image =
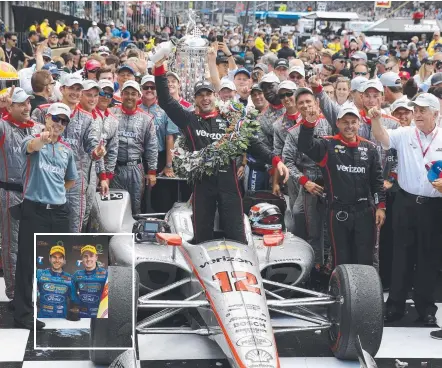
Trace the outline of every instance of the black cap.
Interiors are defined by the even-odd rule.
[[[194,87],[194,95],[197,95],[200,91],[205,90],[212,91],[210,92],[215,92],[215,88],[214,87],[210,82],[205,80],[206,81],[201,81],[196,83]]]
[[[346,59],[344,55],[340,52],[337,52],[333,54],[332,59],[334,61],[340,59]]]
[[[440,73],[435,73],[431,78],[431,86],[436,86],[441,84],[442,82],[442,72],[438,72]]]
[[[262,92],[262,89],[258,83],[256,84],[254,84],[251,89],[251,92],[255,91],[259,91]]]
[[[275,69],[279,67],[284,67],[288,69],[289,69],[289,62],[288,60],[284,58],[279,58],[281,59],[278,59],[275,63],[274,67]]]
[[[234,55],[235,63],[240,66],[244,66],[245,64],[245,59],[238,55]]]
[[[281,43],[288,43],[289,42],[287,38],[282,38]]]
[[[408,50],[408,46],[405,44],[401,44],[399,49],[400,51],[404,51]]]

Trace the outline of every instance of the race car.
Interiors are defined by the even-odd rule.
[[[115,236],[110,240],[109,258],[108,312],[106,321],[98,319],[91,321],[91,346],[111,348],[136,346],[137,334],[194,334],[206,336],[219,345],[232,367],[275,368],[281,366],[274,335],[302,331],[327,331],[331,350],[337,359],[352,360],[362,359],[359,340],[368,355],[375,356],[381,343],[383,330],[383,297],[380,279],[374,267],[361,265],[339,265],[332,273],[327,293],[310,290],[305,286],[314,263],[314,252],[308,243],[288,232],[271,230],[266,234],[256,234],[257,220],[262,209],[275,220],[265,203],[251,204],[251,217],[243,214],[248,244],[243,244],[223,238],[222,226],[229,226],[216,220],[214,232],[217,239],[199,244],[193,244],[192,208],[190,203],[176,203],[162,220],[155,213],[132,217],[128,192],[112,190],[109,200],[102,200],[98,193],[91,214],[91,227],[93,231],[110,233],[125,232],[133,234]],[[91,350],[91,360],[98,364],[110,364],[122,351]],[[275,323],[277,314],[291,317],[292,324],[282,326]],[[166,322],[181,315],[187,322],[183,328],[180,322],[175,327]],[[131,267],[134,263],[136,272],[134,278]],[[131,330],[134,317],[135,331]]]

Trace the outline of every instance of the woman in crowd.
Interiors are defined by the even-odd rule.
[[[350,80],[347,78],[341,78],[343,77],[336,79],[335,86],[335,99],[338,104],[341,105],[348,101],[350,94]]]
[[[421,63],[421,66],[417,74],[413,77],[415,82],[419,88],[426,91],[431,84],[431,77],[434,73],[434,68],[435,66],[433,61],[432,58],[424,58]]]

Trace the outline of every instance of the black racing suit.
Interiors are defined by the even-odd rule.
[[[325,188],[327,195],[327,208],[329,235],[332,245],[335,265],[351,263],[373,265],[373,252],[376,242],[375,204],[379,208],[385,208],[385,193],[383,187],[382,169],[379,159],[379,154],[374,144],[358,136],[356,142],[347,142],[339,135],[317,138],[313,136],[315,123],[311,124],[304,120],[300,130],[298,145],[299,150],[304,153],[319,165],[323,174]]]
[[[193,193],[192,200],[194,239],[196,244],[213,239],[213,227],[217,203],[221,222],[226,238],[246,243],[246,239],[243,216],[244,212],[237,175],[237,167],[234,159],[228,166],[220,168],[216,175],[205,176],[199,181],[193,182]],[[170,95],[164,68],[155,69],[155,80],[159,104],[169,117],[180,129],[187,141],[188,146],[194,151],[198,151],[220,139],[225,133],[227,122],[215,112],[201,116],[186,110]],[[267,164],[279,162],[279,157],[274,157],[271,151],[258,139],[254,139],[246,151]]]

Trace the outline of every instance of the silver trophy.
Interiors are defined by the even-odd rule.
[[[175,52],[169,60],[169,69],[175,72],[180,77],[181,83],[181,93],[183,98],[190,102],[194,102],[194,95],[193,93],[194,85],[198,82],[205,79],[207,55],[209,46],[209,43],[207,39],[201,37],[202,34],[196,23],[196,13],[191,9],[189,9],[189,21],[186,30],[186,35],[178,41]]]

